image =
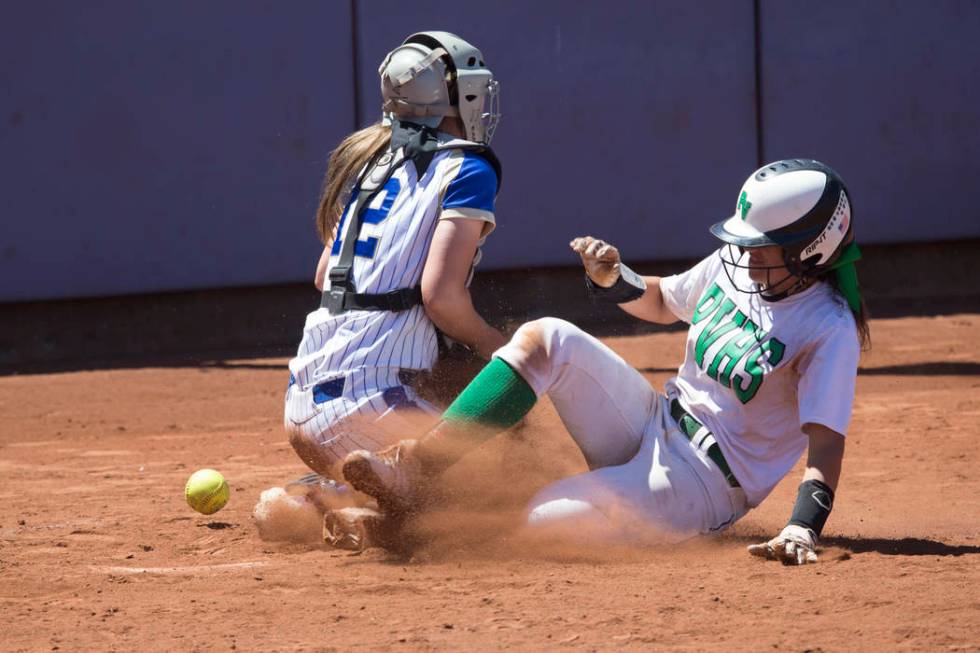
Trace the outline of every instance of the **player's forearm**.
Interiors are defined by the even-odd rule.
[[[835,491],[840,477],[840,464],[835,465],[824,463],[816,465],[812,465],[808,463],[803,476],[803,482],[810,480],[815,480],[824,483]]]
[[[474,308],[468,291],[464,289],[460,291],[424,294],[423,299],[426,312],[429,317],[438,328],[452,339],[465,345],[483,357],[489,359],[492,353],[506,342],[503,335],[484,321]]]
[[[586,285],[592,300],[617,304],[625,311],[638,318],[655,323],[668,324],[675,322],[677,318],[665,305],[660,288],[660,277],[639,275],[622,261],[618,249],[602,240],[587,236],[574,238],[570,243],[570,248],[580,255],[586,274]]]
[[[814,423],[808,423],[802,428],[809,438],[809,447],[806,469],[803,480],[798,489],[796,500],[788,524],[779,537],[792,539],[798,544],[802,543],[804,552],[809,551],[807,561],[816,559],[814,551],[817,539],[820,535],[833,507],[837,484],[839,479],[844,448],[844,436],[825,426]],[[802,560],[797,556],[797,562],[802,564]]]
[[[670,324],[677,321],[677,317],[666,307],[660,288],[660,277],[654,276],[643,276],[646,286],[646,290],[640,298],[634,301],[618,305],[626,312],[640,319],[651,322],[662,324]]]
[[[803,481],[812,480],[820,481],[836,491],[841,472],[845,441],[844,436],[820,424],[806,424],[803,431],[808,435],[809,440],[807,462],[804,474]]]

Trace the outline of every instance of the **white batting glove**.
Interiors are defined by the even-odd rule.
[[[580,255],[586,273],[596,285],[606,288],[613,287],[620,275],[621,258],[617,248],[603,241],[590,236],[574,238],[570,243],[570,247]]]
[[[779,535],[764,543],[749,545],[747,550],[750,554],[772,560],[778,560],[787,565],[800,565],[817,562],[818,558],[816,553],[817,543],[817,536],[812,530],[798,525],[787,525]]]

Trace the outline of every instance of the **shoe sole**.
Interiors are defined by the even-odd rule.
[[[381,526],[383,516],[375,511],[365,508],[347,509],[327,511],[324,515],[323,529],[322,533],[324,542],[334,548],[356,552],[361,552],[377,544],[375,534]],[[351,510],[357,511],[353,516]]]
[[[347,525],[334,515],[332,511],[324,512],[324,518],[322,534],[323,541],[332,548],[358,552],[364,550],[363,541],[363,533],[359,532],[352,532]]]
[[[344,461],[342,468],[343,476],[356,490],[375,498],[383,509],[387,506],[396,508],[400,507],[400,503],[394,495],[390,493],[373,471],[369,461],[361,458]]]

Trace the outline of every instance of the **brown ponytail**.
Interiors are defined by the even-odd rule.
[[[333,241],[338,221],[355,183],[358,174],[376,154],[388,147],[391,135],[391,128],[376,123],[347,136],[331,154],[325,175],[321,197],[316,216],[317,229],[321,241],[326,245]]]

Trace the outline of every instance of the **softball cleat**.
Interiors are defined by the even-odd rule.
[[[338,482],[316,473],[310,473],[288,483],[285,487],[288,494],[304,496],[320,510],[325,511],[356,505],[356,497],[349,486]]]
[[[397,444],[376,452],[361,450],[354,451],[347,455],[343,464],[343,476],[357,490],[375,498],[382,511],[392,513],[408,513],[417,505],[424,479],[420,462],[413,453],[417,440],[403,440]]]
[[[356,552],[361,552],[369,548],[379,545],[378,533],[384,526],[385,517],[380,513],[370,508],[348,507],[335,510],[329,510],[324,513],[323,529],[322,533],[324,542],[333,548]]]

